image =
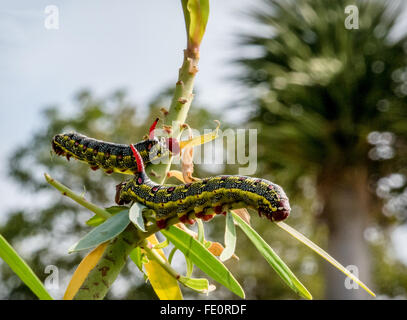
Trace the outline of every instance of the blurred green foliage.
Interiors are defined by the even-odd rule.
[[[240,38],[241,45],[256,49],[257,56],[249,58],[244,57],[237,62],[244,68],[239,82],[251,89],[247,103],[251,105],[250,126],[259,129],[259,158],[262,165],[261,170],[287,189],[294,205],[293,222],[298,208],[304,214],[313,216],[313,222],[323,222],[326,229],[328,251],[342,263],[358,265],[360,278],[385,291],[378,293],[393,295],[392,290],[380,284],[386,276],[381,272],[387,261],[382,258],[386,251],[392,250],[388,232],[395,225],[406,220],[406,197],[405,193],[391,206],[391,200],[405,188],[407,141],[407,39],[405,30],[392,33],[402,11],[401,1],[327,1],[319,0],[277,1],[265,0],[261,9],[251,13],[261,30],[258,34],[244,35]],[[327,298],[368,298],[352,290],[345,290],[344,279],[331,268],[327,268],[325,285]],[[356,5],[359,13],[359,29],[347,29],[344,23],[347,16],[345,9],[347,5]],[[395,291],[406,293],[405,268],[400,264],[392,282]],[[373,229],[385,234],[384,245],[369,242],[366,236]],[[297,201],[302,197],[310,199],[306,207]],[[313,224],[311,233],[313,238],[316,226]],[[382,199],[387,203],[384,211]]]

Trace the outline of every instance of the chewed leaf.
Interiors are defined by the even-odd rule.
[[[102,224],[98,226],[91,231],[69,250],[69,252],[80,251],[86,249],[92,248],[102,243],[110,240],[114,238],[122,232],[130,223],[128,210],[126,209],[108,219]]]
[[[283,222],[275,222],[278,226],[290,234],[295,238],[307,246],[334,266],[362,287],[366,291],[374,297],[375,297],[375,294],[362,282],[348,270],[326,252],[314,243],[299,232],[285,223]]]
[[[129,218],[132,223],[140,230],[143,232],[146,232],[145,228],[144,221],[142,213],[143,209],[146,208],[146,207],[136,202],[132,205],[132,206],[129,211]]]
[[[63,300],[72,300],[85,280],[91,270],[96,266],[103,254],[107,246],[107,243],[102,243],[88,254],[81,262],[78,266],[73,275],[69,283],[64,295]]]
[[[185,181],[184,181],[182,172],[177,170],[172,170],[168,172],[167,175],[168,178],[173,177],[182,182],[183,183],[185,183]]]

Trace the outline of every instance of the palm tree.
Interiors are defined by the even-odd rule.
[[[386,218],[382,213],[382,203],[374,192],[378,178],[390,173],[399,172],[406,167],[405,159],[407,136],[407,34],[394,34],[394,27],[403,9],[398,1],[364,1],[288,0],[266,0],[261,10],[257,9],[251,14],[261,26],[262,34],[242,35],[240,39],[243,45],[258,48],[259,55],[253,58],[242,58],[237,62],[245,69],[239,81],[250,88],[251,103],[256,106],[250,117],[250,123],[259,130],[259,159],[267,172],[279,173],[286,186],[291,186],[291,198],[298,189],[298,178],[304,176],[311,177],[316,187],[316,203],[322,208],[319,217],[329,226],[328,249],[331,254],[346,265],[351,264],[358,266],[359,275],[370,285],[374,284],[370,278],[372,262],[368,244],[363,236],[365,228],[372,223],[386,223]],[[343,277],[331,268],[326,270],[326,297],[330,299],[347,298],[367,298],[360,290],[346,290]],[[346,18],[345,7],[349,4],[356,4],[359,12],[359,29],[347,29],[344,24]]]

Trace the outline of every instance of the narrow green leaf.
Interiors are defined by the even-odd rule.
[[[248,237],[252,242],[257,249],[263,256],[266,260],[282,279],[291,289],[303,297],[307,299],[312,299],[312,296],[302,283],[300,282],[289,268],[264,240],[261,237],[256,231],[241,218],[236,214],[232,212],[234,219],[242,230]]]
[[[209,282],[207,279],[203,278],[191,278],[182,276],[177,280],[179,281],[185,286],[190,288],[195,291],[201,293],[208,293],[209,289]]]
[[[189,279],[191,277],[193,272],[194,266],[193,262],[189,259],[190,258],[185,257],[187,266],[187,271],[186,275]]]
[[[225,224],[225,248],[222,252],[219,258],[220,258],[221,261],[225,261],[232,257],[235,251],[236,243],[236,231],[234,222],[232,214],[228,211],[226,215]]]
[[[204,227],[203,223],[201,219],[197,219],[198,233],[198,241],[203,244],[204,244],[205,240],[204,231]]]
[[[14,249],[0,233],[0,256],[11,269],[15,272],[22,282],[24,282],[39,299],[44,300],[52,300],[52,298],[42,283],[29,266],[18,254]]]
[[[103,223],[106,219],[103,217],[96,215],[93,216],[93,217],[86,221],[86,223],[87,225],[95,227]],[[128,208],[124,206],[112,206],[104,209],[110,213],[110,214],[114,215]]]
[[[124,210],[128,209],[128,207],[124,206],[110,206],[112,207],[108,207],[104,209],[110,213],[110,214],[114,215]]]
[[[69,252],[79,251],[91,248],[114,238],[122,232],[128,226],[130,222],[129,217],[129,210],[126,209],[118,213],[107,220],[102,224],[98,226],[91,231],[70,249]]]
[[[137,247],[131,251],[129,255],[131,259],[136,265],[142,273],[144,273],[143,268],[143,255],[140,247]]]
[[[223,285],[241,298],[245,297],[244,291],[232,274],[223,264],[198,241],[184,231],[171,225],[167,230],[161,230],[164,236],[168,238],[174,245],[177,248],[199,268],[205,273],[213,279]]]
[[[143,232],[146,232],[145,228],[144,221],[142,213],[143,209],[146,208],[146,207],[136,202],[131,206],[129,213],[129,218],[132,223],[140,230]]]
[[[168,261],[170,265],[171,264],[173,257],[175,253],[178,249],[175,247],[171,250],[171,251],[168,257]]]
[[[164,240],[163,242],[159,243],[158,244],[153,246],[153,249],[162,249],[168,246],[169,244],[169,243],[168,239]]]
[[[95,215],[94,216],[90,218],[90,219],[86,221],[86,224],[89,226],[95,227],[103,223],[106,219],[102,217]]]
[[[283,222],[275,222],[278,226],[287,232],[295,238],[307,246],[338,269],[358,284],[367,292],[374,297],[376,297],[376,295],[362,282],[354,275],[331,256],[325,251],[292,227]]]

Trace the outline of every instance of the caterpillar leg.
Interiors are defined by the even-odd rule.
[[[127,204],[131,202],[132,201],[125,198],[121,197],[121,191],[123,187],[126,183],[124,182],[122,182],[116,185],[116,189],[115,200],[116,204],[121,205]]]

